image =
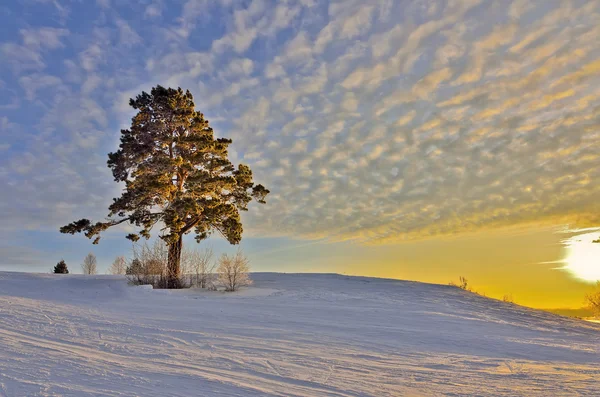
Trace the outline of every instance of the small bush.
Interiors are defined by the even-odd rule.
[[[62,260],[56,264],[53,270],[53,272],[56,274],[67,274],[69,273],[68,268],[64,260]]]
[[[598,282],[597,283],[597,288],[595,292],[590,293],[585,296],[585,300],[589,309],[593,312],[595,316],[600,316],[600,281]]]
[[[133,258],[129,266],[127,266],[125,273],[130,283],[136,285],[151,285],[155,288],[174,288],[168,285],[167,271],[168,249],[165,243],[161,240],[157,239],[152,247],[149,247],[147,242],[140,246],[134,246]],[[190,287],[186,279],[182,276],[178,281],[176,288],[183,288]]]
[[[195,250],[184,250],[182,254],[182,271],[187,280],[189,285],[200,288],[215,289],[215,279],[214,274],[216,265],[213,259],[213,252],[211,248],[208,248],[201,251]]]
[[[459,283],[450,282],[449,285],[454,286],[466,291],[472,292],[472,290],[470,286],[468,285],[468,281],[465,277],[461,276],[459,278]]]
[[[502,301],[508,303],[514,303],[514,300],[512,294],[506,294],[502,296]]]
[[[237,291],[242,286],[250,285],[252,282],[249,277],[249,261],[240,250],[235,255],[231,256],[224,253],[219,259],[217,271],[219,283],[229,292]]]

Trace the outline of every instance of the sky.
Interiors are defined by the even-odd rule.
[[[75,272],[89,250],[97,255],[103,271],[117,255],[131,252],[124,230],[109,231],[97,247],[82,236],[60,236],[57,228],[78,218],[104,219],[111,199],[121,194],[106,165],[107,153],[117,149],[120,128],[128,128],[133,112],[127,100],[157,84],[189,89],[217,135],[233,139],[229,158],[250,165],[257,181],[272,191],[265,206],[253,205],[244,217],[244,248],[255,271],[334,272],[444,283],[466,276],[476,290],[496,298],[510,293],[517,302],[536,307],[580,307],[599,272],[591,239],[577,245],[577,234],[595,233],[596,229],[572,231],[600,226],[597,176],[600,171],[600,1],[370,0],[319,1],[219,0],[162,1],[158,0],[16,0],[0,4],[0,235],[0,270],[47,271],[63,257]],[[232,250],[224,241],[212,238],[206,243],[219,252]]]

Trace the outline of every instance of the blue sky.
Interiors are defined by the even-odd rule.
[[[187,1],[115,0],[19,0],[0,4],[0,137],[0,220],[0,267],[43,271],[64,256],[75,262],[92,248],[108,266],[109,259],[130,248],[121,229],[107,234],[99,246],[91,246],[83,237],[59,236],[57,227],[82,217],[102,219],[112,198],[120,194],[106,166],[106,154],[117,149],[119,130],[130,125],[129,98],[158,84],[189,89],[218,136],[233,138],[231,158],[252,166],[257,180],[272,191],[266,206],[254,206],[245,217],[245,249],[257,256],[257,268],[274,268],[283,261],[282,271],[327,268],[327,258],[345,247],[397,246],[408,242],[527,226],[543,228],[554,225],[598,225],[598,201],[600,89],[600,1],[445,1],[191,0]],[[220,250],[228,247],[221,241],[210,241]],[[294,261],[282,260],[295,251]]]

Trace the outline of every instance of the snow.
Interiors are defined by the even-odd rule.
[[[447,286],[402,281],[323,274],[253,274],[254,286],[233,294],[196,290],[167,291],[127,286],[125,279],[117,276],[91,276],[0,273],[0,396],[437,396],[441,395],[540,396],[600,395],[600,325],[559,316],[485,298]]]

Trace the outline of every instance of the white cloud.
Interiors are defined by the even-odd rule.
[[[350,92],[345,93],[345,94],[341,104],[341,108],[346,111],[351,112],[353,112],[357,110],[359,104],[359,100],[354,93]]]
[[[130,47],[141,43],[142,39],[128,23],[121,19],[119,19],[115,22],[117,26],[119,31],[120,44],[126,47]]]
[[[279,64],[271,63],[265,68],[265,76],[270,79],[285,76],[285,71],[283,67]]]
[[[93,43],[84,51],[79,54],[79,57],[81,66],[85,71],[90,72],[96,69],[97,65],[106,61],[104,57],[104,52],[100,45]]]
[[[335,24],[332,22],[327,25],[321,29],[319,33],[315,42],[315,51],[318,53],[322,53],[327,47],[334,37],[334,30],[336,29]]]
[[[228,33],[219,39],[215,40],[212,45],[213,51],[222,52],[232,47],[238,53],[243,53],[249,48],[258,35],[258,29],[256,26],[257,20],[265,11],[267,4],[265,0],[252,0],[248,7],[234,10],[233,19],[233,25]]]
[[[29,48],[12,43],[5,43],[0,45],[0,52],[8,65],[11,65],[13,71],[18,74],[25,71],[36,70],[40,70],[44,68],[45,64],[42,57],[42,54]]]
[[[373,13],[376,7],[368,5],[362,7],[356,11],[353,15],[345,19],[341,25],[341,29],[340,36],[343,39],[352,39],[356,37],[369,31],[371,25]]]
[[[37,90],[55,86],[62,84],[62,80],[55,76],[38,74],[31,74],[33,75],[24,76],[19,79],[19,84],[23,87],[25,91],[26,97],[30,101],[35,99]]]
[[[290,62],[297,62],[312,56],[312,50],[308,36],[307,32],[301,31],[290,41],[288,42],[284,51],[283,57],[283,63]]]
[[[245,58],[238,58],[231,61],[222,74],[222,77],[243,76],[247,76],[253,73],[254,67],[254,63],[251,59]]]
[[[150,4],[145,8],[144,15],[147,18],[156,18],[162,16],[162,8],[160,5],[156,4]]]
[[[14,128],[16,126],[15,124],[10,122],[8,118],[9,117],[3,116],[1,117],[0,118],[0,130],[3,134],[1,135],[5,136],[9,136],[10,130]]]
[[[20,32],[24,45],[32,49],[40,49],[44,50],[53,49],[64,47],[64,45],[61,39],[69,34],[69,31],[65,29],[44,27],[37,29],[22,29]]]

